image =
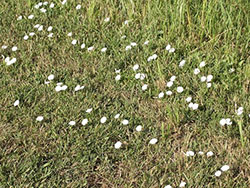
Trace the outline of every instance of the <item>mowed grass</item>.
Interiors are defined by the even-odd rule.
[[[250,184],[250,116],[249,9],[249,1],[206,1],[129,0],[111,0],[69,1],[63,6],[60,1],[54,1],[55,7],[51,9],[46,6],[47,12],[42,13],[34,7],[39,1],[11,0],[0,0],[0,45],[8,45],[7,49],[0,49],[1,58],[0,73],[0,187],[150,187],[154,188],[169,185],[177,188],[182,181],[186,182],[186,187],[232,187],[247,188]],[[134,64],[140,64],[138,72],[146,74],[146,80],[135,80]],[[214,75],[211,88],[207,88],[206,83],[200,82],[200,76]],[[191,110],[185,100],[192,95],[193,101],[199,104],[198,110]],[[66,91],[55,92],[56,82],[62,82],[69,87]],[[4,61],[7,56],[16,57],[17,62],[7,67]],[[214,173],[226,164],[231,167],[217,178]],[[206,65],[197,76],[193,70],[199,67],[200,61],[205,61]],[[223,118],[230,118],[233,125],[221,126],[219,122]],[[161,99],[156,98],[159,93],[170,90],[174,93]],[[175,74],[176,80],[171,88],[166,88],[166,84]],[[175,48],[175,53],[170,53],[164,49],[168,43]],[[44,84],[50,74],[54,74],[55,78],[49,85]],[[53,38],[47,38],[49,33],[46,29],[53,25]],[[155,53],[159,57],[149,63],[146,59]],[[127,51],[125,47],[134,41],[138,45]],[[115,81],[117,68],[121,70],[121,80]],[[195,156],[188,158],[185,154],[188,150],[195,151]],[[36,23],[45,26],[41,32],[33,27]],[[31,32],[36,32],[34,36],[25,41],[23,37]],[[244,108],[243,114],[238,116],[235,111],[240,107]],[[86,87],[76,93],[74,89],[79,84]],[[159,141],[153,146],[148,143],[154,137]],[[185,90],[181,93],[176,93],[177,86],[182,86]],[[84,127],[80,122],[87,117],[89,122]],[[122,142],[121,148],[115,149],[114,145],[118,141]],[[124,126],[121,122],[124,118],[129,120],[129,124]],[[182,59],[186,60],[184,67],[180,68],[179,64]],[[104,115],[108,120],[102,125],[100,120]],[[148,90],[142,91],[142,84],[148,84]],[[142,132],[136,132],[137,125],[142,125]],[[44,120],[40,122],[36,121],[37,116],[43,116]],[[209,150],[215,154],[210,157],[205,156]],[[16,53],[11,51],[12,46],[18,46]],[[76,121],[75,126],[68,125],[69,121]],[[78,41],[76,45],[70,44],[74,38]],[[94,46],[94,51],[88,52],[89,46]],[[85,113],[88,108],[93,108],[92,113]],[[32,20],[26,18],[31,14],[35,14]],[[85,50],[79,47],[82,43],[86,44]],[[13,105],[16,100],[21,100],[18,106]],[[82,5],[81,10],[75,10],[78,4]],[[104,54],[100,50],[104,47],[108,48]],[[24,19],[16,21],[21,14]],[[110,16],[109,23],[103,20]],[[148,45],[143,45],[146,40],[150,40]],[[114,116],[119,113],[120,117],[116,120]],[[203,151],[205,155],[199,155],[198,151]],[[72,38],[66,35],[72,31]],[[126,26],[125,20],[129,21]]]

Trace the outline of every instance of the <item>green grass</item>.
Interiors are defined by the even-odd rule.
[[[18,58],[17,62],[7,67],[4,60],[1,56],[0,74],[0,187],[156,187],[163,187],[169,184],[177,188],[182,180],[187,183],[186,187],[233,187],[248,188],[250,183],[250,116],[249,12],[249,1],[206,1],[128,0],[114,0],[68,1],[64,6],[57,0],[53,9],[47,8],[47,13],[42,13],[33,7],[38,1],[28,1],[1,0],[0,5],[0,45],[8,45],[7,49],[0,49],[0,55]],[[166,84],[174,74],[177,78],[172,87],[173,95],[158,99],[154,98],[162,91],[167,91]],[[135,73],[132,68],[136,64],[141,65],[137,72],[146,73],[146,79],[142,81],[134,79]],[[206,83],[201,83],[200,76],[213,74],[212,87],[207,89]],[[199,103],[199,109],[195,111],[189,109],[185,98],[192,96],[194,102]],[[56,82],[62,82],[68,86],[67,91],[55,92]],[[201,61],[205,61],[206,65],[199,75],[194,75],[193,70],[198,67]],[[231,168],[218,177],[213,174],[225,164]],[[227,127],[219,124],[221,118],[230,118],[233,123]],[[48,86],[43,83],[51,73],[56,77]],[[121,81],[115,81],[115,69],[121,69]],[[176,49],[174,53],[169,53],[164,49],[168,43]],[[125,52],[125,47],[133,41],[138,44],[130,50]],[[147,63],[147,58],[155,53],[159,56],[156,60]],[[241,106],[245,108],[242,116],[237,116],[235,111]],[[34,24],[42,24],[45,28],[39,32],[34,28]],[[48,26],[53,26],[53,37],[48,39]],[[35,31],[36,35],[25,41],[23,36]],[[74,93],[74,87],[79,84],[86,87],[82,90]],[[188,157],[183,154],[190,150],[195,152],[195,157]],[[115,149],[114,145],[118,140],[123,143],[121,149]],[[180,94],[176,92],[176,86],[182,86],[185,91]],[[184,68],[179,68],[179,63],[183,59],[187,60]],[[159,141],[154,146],[148,143],[154,137]],[[144,129],[140,132],[134,131],[137,125],[142,125]],[[104,115],[109,120],[101,125],[100,120]],[[88,124],[84,126],[80,123],[84,118],[88,118]],[[123,119],[129,119],[129,125],[120,124]],[[36,117],[41,115],[45,119],[41,122],[36,121]],[[143,92],[141,88],[143,84],[148,84],[148,89]],[[214,155],[210,157],[205,156],[207,151],[213,151]],[[18,107],[12,106],[17,99],[21,100]],[[10,50],[15,45],[19,48],[15,53]],[[74,46],[70,42],[77,38],[78,44]],[[92,46],[96,48],[89,53],[86,48]],[[67,125],[70,120],[76,121],[76,125]],[[32,20],[26,19],[31,13],[35,16]],[[75,7],[79,3],[83,6],[79,11]],[[99,51],[104,47],[108,48],[104,54]],[[122,114],[118,120],[113,117],[118,113]],[[82,43],[87,44],[85,49],[79,48]],[[84,112],[89,108],[94,108],[91,113]],[[105,17],[110,17],[110,22],[104,22]],[[199,150],[205,152],[203,156],[198,155]],[[146,40],[150,40],[148,45],[142,45]],[[17,21],[20,15],[27,17]],[[74,32],[72,37],[66,36],[70,32]],[[129,20],[129,24],[125,25],[124,20]],[[125,40],[120,38],[126,34]],[[230,73],[232,67],[235,71]]]

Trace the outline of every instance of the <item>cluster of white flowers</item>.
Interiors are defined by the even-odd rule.
[[[223,172],[227,172],[225,171],[229,170],[230,166],[229,168],[229,165],[223,165],[220,169],[221,170],[218,170],[215,172],[215,176],[218,177],[220,177],[222,173]]]
[[[133,42],[131,42],[129,46],[128,44],[125,48],[126,51],[131,50],[129,49],[133,49],[131,48],[137,46],[137,43]]]
[[[232,122],[230,118],[225,118],[227,119],[223,118],[222,118],[219,123],[220,123],[221,126],[228,125],[232,125]]]
[[[175,48],[172,48],[170,44],[168,44],[165,49],[170,53],[171,53],[175,52]]]
[[[147,61],[149,62],[153,60],[157,59],[158,55],[157,57],[157,54],[153,54],[153,55],[148,57]]]
[[[47,9],[46,9],[48,5],[49,5],[49,8],[54,8],[55,4],[52,2],[51,1],[50,6],[48,1],[43,1],[45,2],[40,2],[34,6],[35,9],[39,9],[41,11],[39,12],[46,13]]]
[[[63,83],[59,82],[61,83],[57,83],[57,86],[55,88],[56,92],[63,91],[64,91],[69,87],[67,85],[63,85]]]

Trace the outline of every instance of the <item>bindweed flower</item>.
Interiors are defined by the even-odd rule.
[[[175,48],[170,48],[169,53],[171,53],[175,52]]]
[[[145,84],[142,86],[142,90],[144,91],[147,90],[148,86],[149,85]]]
[[[135,46],[137,46],[137,43],[133,42],[131,42],[130,45],[134,47]]]
[[[221,167],[221,171],[225,172],[225,171],[229,170],[230,167],[228,165],[224,165]]]
[[[77,41],[75,38],[74,41],[73,39],[71,43],[73,44],[71,45],[76,45]]]
[[[29,36],[27,35],[25,35],[23,39],[26,40],[28,40]]]
[[[153,145],[157,143],[159,141],[155,138],[151,139],[151,141],[150,139],[149,144]]]
[[[184,91],[183,87],[179,86],[177,88],[177,92],[180,93],[182,93]]]
[[[135,79],[140,79],[141,73],[137,73],[136,75],[135,73]]]
[[[227,121],[226,123],[226,119],[222,118],[224,119],[221,119],[219,123],[220,123],[221,127],[222,126],[226,125]]]
[[[208,151],[210,152],[207,152],[207,157],[210,157],[214,155],[212,151]]]
[[[94,50],[94,46],[92,46],[87,49],[89,51],[90,51]]]
[[[192,103],[189,103],[188,107],[191,108],[193,108],[194,103],[190,102]]]
[[[213,85],[211,83],[207,83],[207,88],[209,88]]]
[[[207,79],[207,77],[205,76],[203,76],[200,78],[201,82],[205,82]]]
[[[106,122],[107,120],[107,118],[106,117],[102,117],[100,121],[102,124]]]
[[[176,76],[172,76],[170,79],[170,81],[174,82],[176,78]]]
[[[187,103],[191,102],[192,98],[191,96],[190,96],[186,98],[186,102],[189,102]]]
[[[93,112],[91,111],[94,109],[90,108],[86,110],[86,114],[87,113]]]
[[[48,76],[48,80],[50,80],[50,81],[54,79],[55,76],[52,74]]]
[[[194,103],[192,107],[193,110],[197,110],[199,105],[196,103]]]
[[[44,4],[42,5],[47,6],[48,4],[48,2],[46,1],[42,3]]]
[[[7,49],[7,47],[8,46],[4,45],[3,44],[2,49]]]
[[[173,81],[168,81],[170,82],[167,82],[166,86],[167,84],[167,88],[168,86],[169,88],[173,85]]]
[[[38,27],[38,31],[42,31],[43,29],[43,25],[41,25]]]
[[[45,8],[41,8],[40,10],[43,14],[44,13],[47,11]]]
[[[84,49],[86,45],[85,44],[84,42],[82,45],[81,43],[81,49]]]
[[[72,36],[72,32],[71,32],[66,35],[70,37]]]
[[[33,19],[34,17],[34,15],[30,15],[29,14],[28,19]]]
[[[107,50],[106,46],[105,48],[103,48],[102,47],[101,52],[106,52]]]
[[[232,122],[230,118],[227,118],[226,121],[227,126],[228,125],[232,125]]]
[[[172,186],[171,185],[167,185],[163,188],[172,188]]]
[[[104,19],[105,22],[109,22],[110,21],[110,17],[108,17]]]
[[[139,65],[137,64],[136,63],[133,67],[134,72],[135,71],[139,69]]]
[[[147,76],[143,73],[141,73],[140,76],[140,80],[144,80],[146,77]]]
[[[120,114],[117,114],[113,117],[116,119],[118,119],[120,116]]]
[[[29,33],[29,37],[30,35],[31,37],[35,35],[35,34],[36,33],[33,32]]]
[[[164,92],[160,92],[158,96],[158,98],[163,98],[164,96]]]
[[[172,96],[172,91],[166,91],[166,95],[170,96],[171,94]]]
[[[66,4],[67,0],[63,0],[61,3],[62,5]]]
[[[53,33],[51,33],[47,36],[50,38],[54,37],[53,36]]]
[[[121,69],[115,69],[115,73],[117,74],[121,72]]]
[[[232,68],[229,70],[229,73],[233,73],[235,70],[236,69]]]
[[[186,182],[181,181],[180,185],[178,186],[181,187],[185,187],[186,183]]]
[[[81,123],[84,127],[88,122],[88,119],[83,119]]]
[[[203,155],[205,153],[201,151],[198,152],[199,155]]]
[[[179,63],[179,67],[183,67],[185,65],[186,61],[184,60],[183,60]]]
[[[129,21],[127,19],[126,21],[125,19],[124,24],[127,25]]]
[[[13,53],[15,51],[17,51],[17,46],[13,46],[12,49]]]
[[[194,156],[195,155],[193,151],[188,151],[184,154],[189,157],[190,156]]]
[[[35,26],[34,24],[34,28],[38,29],[40,26],[40,24],[36,24]]]
[[[200,68],[204,67],[206,65],[205,61],[202,61],[199,66],[200,66]]]
[[[74,91],[78,91],[84,89],[86,87],[84,86],[77,85],[74,90]]]
[[[201,72],[200,71],[197,67],[195,70],[194,68],[194,74],[197,75]]]
[[[77,10],[81,9],[81,5],[79,3],[76,7],[76,11]]]
[[[114,149],[119,149],[122,145],[123,144],[119,141],[117,142],[116,142],[114,146],[116,148]]]
[[[35,119],[40,122],[44,119],[43,116],[39,116]]]
[[[142,130],[142,126],[140,125],[139,124],[136,128],[136,131],[139,132]]]
[[[120,37],[122,38],[120,39],[125,39],[126,37],[126,35],[124,35]]]
[[[222,172],[219,170],[215,172],[215,176],[218,177],[220,177]]]
[[[123,119],[125,120],[122,120],[122,124],[124,125],[128,125],[129,121],[127,119]]]
[[[206,82],[211,82],[213,78],[213,76],[212,75],[208,75],[206,80],[208,81]]]
[[[51,3],[50,6],[50,8],[54,8],[55,4],[53,3]]]
[[[49,26],[47,30],[47,31],[51,32],[49,31],[52,31],[53,27],[51,26]]]
[[[126,46],[125,50],[127,51],[131,49],[132,48],[131,45],[127,45],[129,46]]]
[[[239,116],[243,114],[243,107],[239,107],[236,111],[236,114]]]
[[[153,60],[157,59],[158,55],[157,57],[157,54],[153,54],[152,56],[148,57],[147,61],[149,62]]]
[[[76,124],[76,122],[74,121],[70,121],[68,124],[72,126]]]
[[[149,41],[147,39],[144,43],[144,45],[148,45]]]
[[[21,20],[22,20],[22,16],[19,16],[17,19],[18,21]]]
[[[50,82],[51,81],[47,81],[45,80],[44,84],[48,85]]]
[[[168,44],[165,49],[168,51],[171,49],[171,45],[169,44]]]
[[[119,81],[121,79],[121,75],[118,74],[115,78],[116,81]]]
[[[20,102],[18,101],[20,100],[16,100],[14,103],[14,106],[18,106]]]
[[[11,65],[15,63],[17,59],[15,58],[10,59],[12,60],[6,61],[6,58],[5,61],[7,66]]]

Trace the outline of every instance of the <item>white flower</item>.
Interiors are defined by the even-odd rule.
[[[171,185],[167,185],[163,188],[172,188],[172,186]]]
[[[179,67],[183,67],[185,65],[186,61],[184,60],[183,60],[179,63]]]
[[[171,48],[169,51],[169,53],[171,53],[175,52],[175,48]]]
[[[109,22],[110,21],[110,17],[108,17],[104,19],[105,22]]]
[[[41,25],[38,27],[38,31],[42,31],[43,29],[43,25]]]
[[[33,27],[36,28],[38,29],[40,26],[40,24],[37,24]]]
[[[144,80],[146,76],[144,73],[141,73],[140,76],[140,80]]]
[[[196,75],[200,73],[200,71],[197,67],[195,70],[194,68],[194,74]]]
[[[8,66],[14,64],[16,62],[16,58],[12,58],[10,61],[6,62],[7,67]]]
[[[173,81],[169,81],[168,83],[167,81],[167,87],[169,87],[169,88],[173,85]]]
[[[135,71],[139,69],[139,65],[137,64],[136,63],[133,67],[134,72]]]
[[[14,103],[14,106],[18,106],[20,102],[18,101],[20,100],[16,100]]]
[[[127,25],[129,21],[127,19],[126,21],[125,19],[124,24]]]
[[[63,0],[61,3],[62,5],[66,4],[67,0]]]
[[[191,108],[193,108],[194,103],[190,102],[192,103],[189,103],[188,107]]]
[[[29,14],[28,19],[33,19],[34,17],[34,15],[30,15]]]
[[[121,72],[121,69],[115,69],[115,73],[117,73],[117,74]]]
[[[166,95],[170,96],[171,94],[172,96],[172,91],[166,91]]]
[[[136,128],[136,131],[139,132],[142,130],[142,126],[140,125],[139,124]]]
[[[198,152],[199,155],[203,155],[205,153],[201,151]]]
[[[10,57],[6,57],[5,60],[6,64],[7,63],[10,61]]]
[[[221,171],[224,171],[222,172],[229,170],[230,167],[228,165],[224,165],[221,167]]]
[[[157,54],[153,54],[152,56],[153,60],[157,59],[158,55],[157,57]]]
[[[54,37],[53,36],[53,33],[51,33],[47,36],[50,38]]]
[[[142,87],[142,90],[145,91],[148,87],[147,83],[146,85],[145,83]]]
[[[46,5],[44,6],[48,5],[48,3],[46,0],[44,3],[43,1],[43,5]]]
[[[236,69],[232,68],[229,70],[229,73],[233,73],[235,70]]]
[[[189,102],[187,103],[191,102],[192,98],[191,96],[190,96],[186,98],[186,102]]]
[[[44,116],[38,116],[36,119],[36,120],[41,122],[44,118],[42,117]]]
[[[27,36],[26,34],[23,39],[26,40],[29,38],[28,34]]]
[[[122,120],[122,124],[124,125],[128,125],[129,121],[127,119],[123,119],[125,120]]]
[[[205,76],[203,76],[200,78],[201,82],[205,82],[207,79],[207,77]]]
[[[184,154],[187,156],[194,156],[194,152],[192,151],[188,151]]]
[[[221,173],[223,173],[219,170],[215,172],[215,176],[217,177],[221,176]]]
[[[208,75],[207,78],[207,82],[211,82],[213,78],[213,76],[212,75]]]
[[[87,124],[88,123],[88,119],[83,119],[81,123],[83,126]]]
[[[118,119],[120,116],[120,114],[117,114],[113,117],[116,119]]]
[[[77,85],[74,90],[74,91],[78,91],[84,89],[85,86],[83,86]]]
[[[121,75],[118,74],[115,78],[116,81],[119,81],[121,79]]]
[[[52,74],[48,76],[48,80],[53,80],[55,76]]]
[[[4,45],[3,44],[2,49],[7,49],[7,47],[8,46]]]
[[[21,20],[22,20],[22,16],[19,16],[17,19],[18,21]]]
[[[36,33],[33,32],[29,33],[29,36],[34,36],[35,34]]]
[[[231,119],[229,118],[226,119],[226,124],[228,125],[232,125]]]
[[[101,52],[106,52],[107,48],[105,48],[107,47],[103,48],[102,47]]]
[[[181,187],[185,187],[186,183],[186,182],[181,181],[180,185],[178,186]]]
[[[152,144],[153,145],[157,143],[159,141],[155,138],[154,138],[150,140],[149,144]]]
[[[81,45],[81,49],[84,49],[86,45],[84,44],[86,43],[82,43]]]
[[[43,5],[42,1],[41,3],[40,1],[38,4],[39,7]]]
[[[94,46],[92,46],[87,49],[88,51],[92,51],[94,48]]]
[[[106,117],[102,117],[100,121],[102,124],[106,122],[107,120],[107,118]]]
[[[172,76],[170,79],[170,81],[174,82],[176,78],[176,76]]]
[[[56,93],[57,92],[61,91],[61,86],[59,85],[58,84],[55,88]]]
[[[44,13],[47,11],[45,8],[41,8],[40,10],[43,14]]]
[[[116,142],[114,147],[116,148],[114,149],[119,149],[121,146],[122,144],[119,140],[118,142]]]
[[[141,75],[141,73],[137,73],[136,75],[135,73],[135,79],[139,79]]]
[[[81,5],[79,3],[76,7],[76,11],[77,10],[81,9]]]
[[[127,45],[129,46],[126,46],[125,50],[127,51],[131,49],[132,48],[131,45]]]
[[[210,152],[207,152],[207,157],[209,157],[213,156],[213,152],[212,151],[208,151]]]
[[[158,96],[158,98],[163,98],[164,96],[164,92],[160,92]]]
[[[74,121],[70,121],[68,124],[72,126],[76,124],[76,122]]]
[[[144,43],[144,45],[148,45],[149,41],[147,39]]]
[[[178,93],[182,93],[184,91],[183,87],[179,86],[178,88],[177,86],[177,91]]]
[[[71,45],[75,45],[77,42],[77,41],[75,38],[74,41],[73,39],[71,43],[73,44]]]
[[[202,61],[199,66],[200,66],[200,68],[204,67],[206,65],[205,61]]]
[[[64,85],[61,87],[61,90],[66,90],[68,86]]]
[[[72,32],[71,32],[66,35],[70,37],[72,36]]]
[[[166,47],[166,49],[168,52],[171,48],[171,45],[169,43]]]
[[[52,3],[50,4],[50,8],[54,8],[54,5],[56,4]]]
[[[239,107],[236,111],[236,112],[238,116],[242,115],[243,111],[243,107]]]
[[[120,37],[122,38],[120,39],[125,39],[126,37],[126,35],[124,35]]]
[[[46,81],[46,79],[44,83],[46,84],[46,85],[50,83],[50,81]]]
[[[197,110],[199,105],[196,103],[194,103],[192,107],[193,110]]]
[[[134,46],[136,46],[138,44],[134,42],[130,42],[132,43],[129,45]]]
[[[40,6],[37,4],[33,7],[36,9],[39,9]]]
[[[53,27],[51,26],[49,26],[47,30],[47,31],[51,32],[49,31],[52,31]]]
[[[90,108],[86,110],[86,113],[90,113],[92,110],[92,108]]]
[[[56,84],[58,85],[56,86],[59,86],[64,85],[62,84],[64,83],[60,82]]]
[[[17,51],[17,46],[13,46],[12,49],[13,53],[15,51]]]
[[[211,83],[207,83],[207,88],[209,88],[213,85]]]

